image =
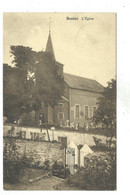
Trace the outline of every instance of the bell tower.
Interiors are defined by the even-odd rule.
[[[53,57],[54,61],[55,60],[55,56],[52,42],[51,35],[51,18],[49,18],[49,34],[46,46],[45,52],[49,52]]]

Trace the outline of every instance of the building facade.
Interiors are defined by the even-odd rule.
[[[77,76],[70,74],[66,73],[65,74],[63,69],[64,65],[56,61],[50,32],[49,31],[49,35],[45,52],[49,52],[52,54],[56,64],[58,68],[58,74],[64,78],[65,89],[64,90],[64,94],[61,98],[57,105],[56,104],[53,108],[50,106],[48,106],[47,119],[48,117],[48,123],[53,123],[57,125],[62,127],[67,126],[71,126],[77,128],[80,126],[82,127],[86,127],[86,129],[90,122],[90,118],[92,118],[97,108],[97,100],[101,95],[102,90],[103,91],[104,87],[99,83],[95,80],[90,79]]]

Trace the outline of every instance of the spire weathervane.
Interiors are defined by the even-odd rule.
[[[51,17],[49,17],[49,34],[47,42],[45,51],[50,53],[53,57],[54,61],[55,60],[55,56],[53,48],[53,46],[51,38]]]
[[[49,17],[49,34],[51,31],[51,17]]]

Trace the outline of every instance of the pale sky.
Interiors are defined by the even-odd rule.
[[[11,65],[12,57],[11,59],[9,51],[11,45],[19,45],[28,46],[37,51],[45,50],[46,45],[48,37],[49,29],[49,17],[51,17],[51,34],[53,46],[55,54],[56,60],[63,64],[64,64],[64,72],[85,77],[97,80],[97,81],[106,86],[106,83],[116,76],[116,14],[112,13],[4,13],[3,20],[4,18],[3,35],[3,51],[4,55],[3,58],[3,62]],[[66,20],[66,17],[75,17],[79,20]],[[82,20],[82,17],[87,17],[86,19]],[[89,17],[94,19],[92,20],[88,20]]]

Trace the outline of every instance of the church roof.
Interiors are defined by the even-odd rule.
[[[51,53],[55,60],[55,56],[53,47],[50,31],[49,34],[46,47],[45,51]]]
[[[65,66],[63,64],[57,61],[55,61],[56,66],[57,65],[60,65]]]
[[[103,91],[104,87],[99,83],[95,80],[90,79],[74,75],[66,73],[64,73],[64,79],[66,83],[67,83],[70,88],[79,89],[89,91],[95,92],[99,93]]]

